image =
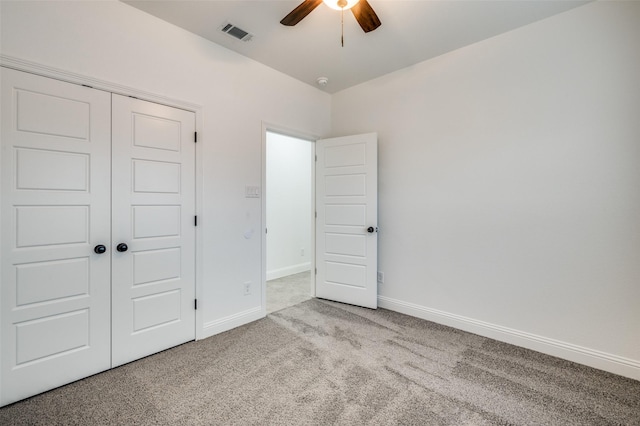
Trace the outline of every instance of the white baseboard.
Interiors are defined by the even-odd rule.
[[[307,271],[309,271],[311,267],[311,263],[309,262],[293,265],[287,267],[271,270],[266,272],[266,279],[267,281]]]
[[[540,352],[637,380],[640,380],[640,361],[626,358],[552,339],[485,322],[390,298],[383,296],[378,296],[379,307],[416,317],[511,344]]]
[[[205,323],[201,334],[198,339],[206,338],[232,329],[259,319],[264,317],[261,306],[259,306],[242,312],[210,322]]]

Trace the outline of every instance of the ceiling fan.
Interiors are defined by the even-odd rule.
[[[333,9],[340,10],[344,13],[344,9],[351,9],[354,16],[365,33],[372,31],[379,27],[381,23],[378,17],[373,9],[370,5],[367,0],[305,0],[279,22],[286,26],[295,26],[323,2]]]

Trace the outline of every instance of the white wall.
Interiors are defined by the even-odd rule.
[[[384,271],[386,282],[379,287],[381,305],[596,366],[640,379],[640,2],[595,2],[335,94],[332,103],[332,133],[336,135],[377,131],[379,136],[379,270]]]
[[[329,131],[330,96],[314,88],[117,1],[83,2],[1,2],[1,53],[7,55],[176,99],[202,105],[203,119],[200,141],[202,145],[204,197],[200,222],[204,241],[203,294],[199,295],[199,308],[204,310],[204,335],[211,334],[259,316],[261,301],[261,199],[245,198],[245,185],[260,186],[262,177],[262,122],[267,121],[305,133],[323,135]],[[246,281],[252,282],[252,294],[245,296],[243,286]]]
[[[266,214],[268,232],[267,237],[266,272],[268,280],[310,270],[311,264],[311,208],[312,204],[311,179],[312,142],[267,131],[266,142]]]

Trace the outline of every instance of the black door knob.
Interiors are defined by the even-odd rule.
[[[375,229],[373,228],[375,227],[371,227],[371,226],[367,228],[367,232],[369,233],[373,233]]]
[[[94,248],[94,252],[98,254],[102,254],[106,252],[106,247],[103,245],[96,245]]]
[[[125,252],[129,249],[128,248],[127,244],[123,243],[121,243],[117,245],[116,250],[119,252]]]

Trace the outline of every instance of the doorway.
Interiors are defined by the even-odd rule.
[[[286,135],[267,130],[265,137],[266,164],[265,179],[266,245],[266,313],[271,313],[302,302],[312,297],[312,268],[314,264],[313,211],[314,192],[313,187],[313,141]]]

